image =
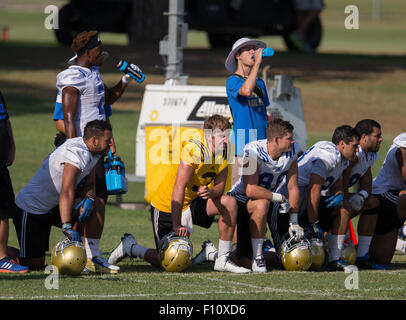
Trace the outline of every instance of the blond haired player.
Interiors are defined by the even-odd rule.
[[[219,236],[219,252],[215,263],[214,270],[238,273],[247,273],[251,271],[235,265],[229,258],[237,216],[237,203],[233,197],[223,195],[226,184],[228,172],[227,151],[228,134],[231,126],[227,118],[219,115],[213,115],[204,121],[204,136],[200,139],[193,139],[183,142],[182,146],[180,163],[173,166],[153,196],[151,203],[151,215],[156,245],[156,249],[151,249],[140,246],[131,234],[125,234],[117,247],[110,255],[109,262],[115,263],[128,256],[132,257],[137,256],[154,265],[159,267],[158,249],[159,241],[172,231],[178,236],[189,237],[194,225],[210,228],[216,214],[220,216],[218,224]]]

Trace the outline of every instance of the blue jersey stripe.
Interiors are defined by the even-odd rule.
[[[63,114],[62,103],[60,103],[56,102],[55,105],[53,117],[53,120],[63,120]]]

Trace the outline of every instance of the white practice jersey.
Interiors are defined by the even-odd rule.
[[[48,212],[59,204],[59,197],[62,185],[62,177],[65,163],[69,163],[80,170],[75,183],[75,188],[89,174],[100,158],[100,155],[92,156],[84,142],[82,137],[78,137],[69,139],[46,158],[40,168],[35,174],[26,187],[20,190],[16,198],[16,205],[23,210],[33,214],[44,214]]]
[[[349,161],[343,158],[340,152],[332,142],[326,141],[320,141],[315,144],[304,153],[298,160],[298,171],[299,169],[298,181],[299,187],[308,186],[310,179],[312,173],[319,175],[325,180],[322,190],[322,194],[326,195],[332,185],[338,180],[342,178],[342,172],[349,166]]]
[[[278,160],[273,160],[267,151],[267,139],[255,141],[245,144],[243,159],[244,163],[249,159],[251,164],[257,163],[259,186],[263,187],[271,191],[275,191],[287,174],[293,162],[297,160],[299,145],[295,142],[292,148],[292,151],[284,153],[280,156]],[[248,198],[245,193],[245,185],[241,175],[240,179],[235,183],[230,192],[236,199],[242,202],[247,202]],[[245,169],[245,174],[251,174],[252,168],[247,169],[241,168],[243,173]]]
[[[358,151],[356,155],[357,156],[357,160],[356,164],[352,167],[350,177],[349,183],[349,187],[350,187],[356,184],[360,179],[375,162],[378,158],[378,153],[376,152],[369,152],[367,155],[362,149],[360,145],[358,147]]]
[[[373,181],[373,187],[372,194],[381,194],[391,190],[406,190],[406,182],[403,178],[400,169],[396,156],[396,151],[401,147],[406,148],[406,133],[402,133],[395,138],[387,154],[381,169],[377,176]]]
[[[82,136],[84,128],[88,122],[95,120],[105,120],[106,118],[104,107],[105,101],[105,91],[104,84],[101,78],[98,67],[92,66],[89,70],[89,68],[73,65],[58,74],[56,86],[59,91],[58,97],[62,100],[62,92],[65,87],[73,87],[79,90],[80,98],[78,102],[77,111],[75,119],[75,124],[77,136]]]

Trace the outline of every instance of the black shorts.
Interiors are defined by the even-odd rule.
[[[330,230],[333,220],[333,213],[337,209],[331,208],[327,208],[328,203],[324,201],[330,197],[331,196],[321,196],[320,199],[318,211],[318,223],[321,228],[324,232],[328,232]],[[309,221],[308,223],[307,209],[305,209],[299,219],[299,223],[301,227],[306,228],[310,226]]]
[[[237,218],[237,250],[236,254],[239,259],[245,257],[251,259],[253,254],[252,247],[250,229],[250,216],[247,210],[246,203],[237,200],[238,211]]]
[[[46,252],[49,251],[49,239],[52,225],[61,229],[62,225],[59,210],[59,205],[48,212],[48,213],[39,215],[27,212],[17,207],[17,211],[13,218],[13,221],[17,235],[20,247],[20,258],[39,258],[44,257]],[[78,215],[72,215],[72,225],[76,222]]]
[[[15,201],[15,197],[11,180],[8,169],[4,164],[0,164],[0,219],[5,219],[12,218],[16,210]]]
[[[328,232],[330,230],[333,220],[334,216],[333,215],[334,212],[337,212],[337,210],[333,208],[327,208],[328,203],[324,201],[326,200],[331,196],[321,196],[319,206],[318,213],[318,217],[319,225],[324,232]],[[306,211],[306,215],[307,217],[307,213]]]
[[[237,200],[238,209],[237,224],[237,251],[236,256],[240,259],[244,257],[249,259],[253,259],[252,243],[251,239],[250,226],[250,216],[247,210],[246,203]],[[269,210],[267,216],[268,226],[272,236],[274,245],[277,251],[280,246],[280,239],[288,230],[289,214],[277,214],[279,208],[279,204],[270,202]]]
[[[385,234],[396,229],[398,229],[403,226],[404,220],[399,218],[397,207],[397,202],[400,190],[391,190],[382,194],[374,195],[379,199],[380,203],[378,210],[378,214],[377,223],[375,229],[375,234]]]
[[[171,213],[160,211],[152,205],[150,211],[156,247],[158,250],[159,246],[159,241],[167,234],[173,231],[173,226],[172,222]],[[207,200],[198,197],[192,201],[190,207],[192,218],[193,224],[201,227],[208,228],[212,225],[215,216],[208,216],[206,210]]]
[[[267,221],[268,225],[276,252],[279,253],[283,238],[288,231],[289,227],[289,213],[285,213],[283,214],[279,213],[279,204],[271,202],[271,205],[267,217]]]
[[[108,197],[106,182],[105,176],[104,161],[103,157],[102,156],[98,162],[97,161],[96,168],[96,196],[103,199],[106,204]]]
[[[268,226],[271,233],[272,239],[277,253],[279,253],[282,245],[282,240],[289,230],[289,213],[283,214],[279,213],[279,204],[275,203],[272,206],[272,202],[267,217]],[[333,218],[332,214],[334,210],[327,207],[327,203],[324,202],[324,200],[329,198],[322,196],[320,200],[318,215],[319,223],[324,232],[330,229]],[[302,214],[299,215],[298,222],[301,227],[305,229],[309,227],[310,225],[308,221],[307,210],[305,209]]]

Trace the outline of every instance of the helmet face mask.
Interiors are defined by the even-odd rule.
[[[355,246],[351,243],[349,244],[344,244],[344,246],[341,253],[341,259],[345,261],[346,263],[350,265],[354,265],[356,261],[357,253]]]
[[[311,245],[312,259],[312,263],[310,269],[311,270],[319,270],[324,266],[326,258],[326,253],[324,248],[324,244],[322,240],[317,238],[313,238],[309,240]]]
[[[186,237],[181,237],[173,236],[170,234],[161,239],[159,246],[159,258],[162,266],[166,271],[171,272],[181,272],[185,270],[191,263],[191,259],[193,254],[193,246],[191,241]]]
[[[297,240],[293,237],[290,237],[288,233],[282,239],[281,253],[280,254],[282,263],[285,269],[289,271],[305,271],[309,269],[312,263],[311,243],[305,238],[300,239],[302,240]]]
[[[63,239],[65,240],[60,241],[53,247],[51,255],[51,260],[52,264],[58,268],[59,274],[68,275],[79,275],[83,270],[86,264],[87,258],[85,249],[82,243],[75,241],[71,241],[67,238]]]

